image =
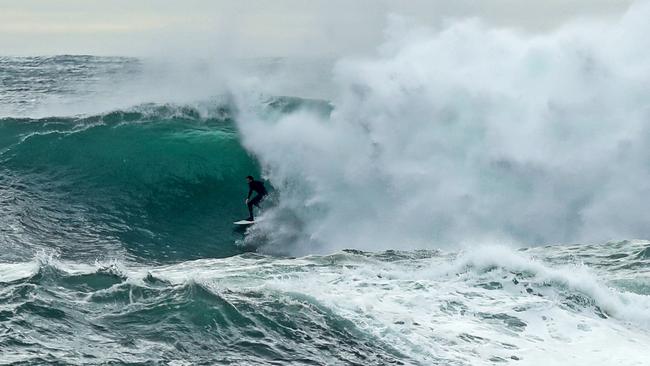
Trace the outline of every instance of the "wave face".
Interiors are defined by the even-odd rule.
[[[174,261],[179,259],[228,256],[242,252],[234,243],[243,235],[232,230],[232,221],[247,216],[243,200],[247,192],[244,177],[257,171],[257,164],[241,147],[228,109],[215,106],[212,117],[202,117],[195,108],[164,105],[147,105],[128,110],[87,117],[71,118],[19,119],[6,118],[0,120],[0,188],[3,235],[3,243],[13,249],[0,254],[0,258],[12,260],[29,256],[41,249],[55,249],[65,258],[112,258],[133,257],[143,261]]]
[[[334,72],[338,90],[331,115],[324,116],[304,110],[270,119],[252,114],[240,120],[245,146],[259,157],[281,197],[275,220],[267,220],[268,228],[259,234],[270,238],[279,248],[295,242],[287,251],[295,253],[325,252],[347,246],[372,250],[393,248],[398,241],[401,248],[456,246],[460,243],[507,242],[529,245],[553,242],[593,242],[650,236],[646,206],[650,206],[649,121],[650,48],[638,46],[650,29],[647,20],[650,7],[646,1],[632,8],[621,20],[613,24],[574,24],[547,35],[533,36],[506,30],[494,30],[474,21],[457,22],[440,31],[395,25],[377,58],[341,61]]]

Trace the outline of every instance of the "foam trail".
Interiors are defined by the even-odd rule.
[[[299,294],[318,303],[392,345],[421,364],[431,364],[437,357],[444,354],[445,364],[488,364],[485,360],[497,355],[506,360],[513,356],[524,364],[537,365],[540,359],[552,358],[555,364],[598,364],[605,357],[608,361],[621,364],[634,364],[643,345],[648,339],[647,331],[650,305],[649,297],[622,292],[603,285],[603,279],[580,266],[566,265],[552,267],[541,260],[497,246],[484,246],[478,250],[462,253],[423,252],[418,260],[412,257],[413,252],[400,252],[402,260],[379,260],[397,253],[337,253],[327,257],[312,256],[294,259],[264,257],[250,258],[236,257],[214,260],[202,260],[151,269],[148,274],[173,284],[199,283],[213,291],[218,291],[226,286],[283,295]],[[571,361],[567,361],[565,353],[567,343],[572,344]],[[513,327],[503,332],[502,324],[494,319],[503,319]],[[597,316],[596,306],[608,315]],[[598,353],[597,349],[608,349],[607,356]],[[558,247],[548,247],[548,252],[554,253]]]
[[[280,203],[256,232],[272,240],[271,248],[298,253],[328,251],[343,247],[367,249],[428,247],[467,242],[504,241],[528,244],[649,237],[647,209],[650,202],[649,138],[650,48],[642,47],[649,29],[650,4],[641,1],[616,23],[582,22],[568,25],[553,33],[540,36],[524,35],[510,30],[490,28],[475,20],[456,22],[439,31],[409,28],[397,20],[387,33],[389,37],[374,59],[341,60],[334,71],[338,90],[331,116],[310,109],[272,118],[248,111],[243,97],[240,126],[246,146],[264,163],[269,180],[279,189]],[[284,246],[289,241],[298,243],[293,249]]]

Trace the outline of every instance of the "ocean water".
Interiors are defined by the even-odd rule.
[[[143,60],[112,56],[0,57],[0,364],[46,365],[647,365],[650,342],[650,249],[647,208],[650,204],[649,131],[650,50],[628,40],[645,37],[647,7],[636,7],[617,24],[577,24],[543,37],[491,29],[476,22],[462,22],[441,30],[406,30],[396,25],[374,59],[343,59],[333,67],[333,98],[311,99],[313,93],[288,97],[281,93],[259,93],[260,80],[233,73],[229,78],[210,77],[217,70],[200,68],[199,76],[183,71],[192,83],[181,82]],[[243,201],[248,190],[243,177],[250,174],[265,178],[272,194],[262,207],[260,223],[250,228],[233,227],[232,222],[247,215]]]

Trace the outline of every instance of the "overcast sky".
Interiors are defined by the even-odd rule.
[[[445,19],[461,17],[478,17],[496,25],[514,27],[533,32],[547,31],[572,19],[596,17],[617,18],[628,8],[633,0],[401,0],[231,0],[176,0],[0,0],[0,55],[34,55],[77,54],[153,56],[174,52],[225,54],[248,57],[282,56],[331,57],[374,49],[381,41],[388,14],[405,15],[415,22],[435,26]]]

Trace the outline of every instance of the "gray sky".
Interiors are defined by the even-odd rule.
[[[632,0],[416,0],[312,0],[185,0],[181,1],[157,0],[0,0],[0,53],[5,55],[82,54],[150,56],[182,53],[217,55],[221,53],[241,57],[278,56],[331,57],[374,49],[381,41],[388,14],[404,15],[421,24],[435,25],[448,18],[475,16],[498,25],[519,28],[530,31],[545,31],[572,19],[590,17],[618,17],[630,6]]]

